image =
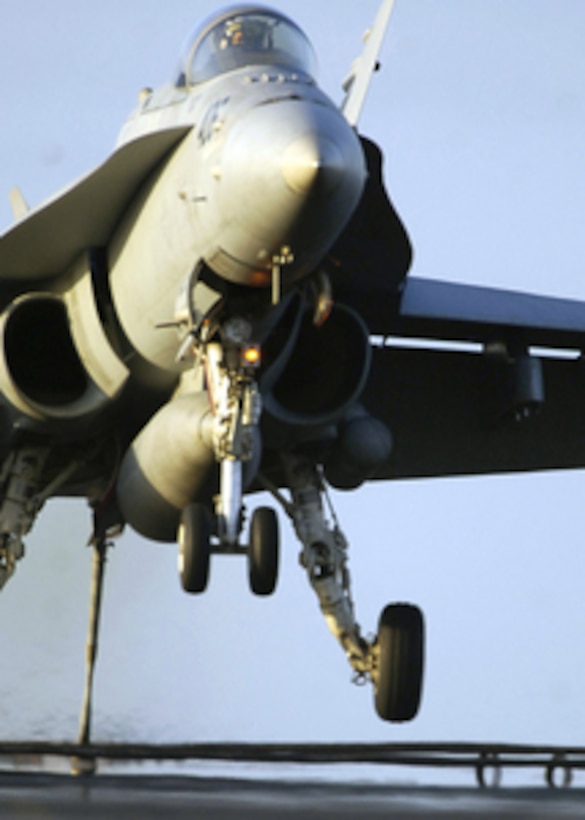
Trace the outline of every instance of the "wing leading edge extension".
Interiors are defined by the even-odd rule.
[[[130,199],[152,170],[188,131],[188,127],[181,126],[149,134],[120,147],[110,158],[95,170],[53,198],[27,214],[0,237],[0,281],[26,281],[50,278],[62,273],[78,253],[89,247],[105,243]]]
[[[369,411],[386,422],[394,434],[395,446],[390,460],[376,473],[378,479],[480,474],[584,467],[585,463],[585,368],[581,352],[585,347],[585,303],[412,278],[406,284],[398,311],[385,322],[384,343],[374,350],[373,368],[363,400]],[[466,347],[447,344],[454,341],[474,343]],[[547,348],[545,355],[537,355],[533,347]],[[369,325],[381,331],[376,320]]]

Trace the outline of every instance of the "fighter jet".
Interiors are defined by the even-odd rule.
[[[584,466],[585,389],[580,352],[585,346],[585,304],[409,277],[412,243],[385,189],[382,150],[359,130],[359,120],[394,5],[385,0],[345,83],[341,106],[330,99],[317,85],[314,52],[304,32],[288,17],[270,8],[242,4],[213,14],[189,39],[170,84],[143,92],[108,161],[47,202],[30,211],[17,188],[10,194],[16,221],[0,238],[0,587],[10,579],[25,551],[23,542],[44,503],[54,497],[86,498],[92,510],[96,567],[87,686],[80,738],[88,740],[93,668],[105,550],[126,525],[148,539],[177,545],[180,584],[187,593],[201,595],[207,587],[211,562],[236,553],[247,561],[251,592],[262,597],[275,592],[279,565],[279,520],[273,506],[256,506],[259,491],[268,492],[291,523],[301,545],[300,560],[329,628],[339,642],[358,682],[372,682],[376,713],[385,721],[409,721],[418,714],[423,684],[425,628],[420,608],[404,602],[383,609],[375,638],[366,639],[358,623],[351,590],[349,548],[327,488],[353,490],[368,481]],[[533,355],[536,345],[549,348],[546,360]]]

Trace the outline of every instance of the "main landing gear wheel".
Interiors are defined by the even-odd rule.
[[[278,519],[273,509],[264,507],[256,509],[252,516],[250,527],[248,558],[249,580],[251,589],[254,594],[261,596],[267,596],[273,593],[277,584],[279,556],[279,540]]]
[[[395,722],[405,722],[414,718],[418,711],[421,696],[424,659],[424,623],[421,611],[416,607],[405,604],[398,604],[385,607],[380,618],[378,637],[379,652],[377,678],[375,685],[375,706],[380,719]]]
[[[178,530],[178,542],[179,546],[178,565],[180,578],[183,589],[189,593],[200,593],[206,590],[209,576],[211,524],[211,516],[209,510],[202,504],[193,503],[184,508],[182,513]]]

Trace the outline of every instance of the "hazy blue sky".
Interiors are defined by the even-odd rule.
[[[365,631],[375,631],[380,610],[390,600],[411,600],[424,608],[428,626],[428,663],[421,717],[405,727],[385,725],[374,715],[371,690],[353,688],[343,654],[330,636],[296,559],[298,547],[285,521],[283,568],[279,591],[270,601],[257,601],[248,593],[243,560],[215,560],[208,595],[190,599],[179,590],[174,548],[152,545],[128,531],[111,555],[98,677],[95,727],[98,738],[157,740],[491,740],[583,743],[585,728],[585,515],[585,475],[575,474],[384,484],[336,497],[338,513],[352,544],[351,558],[358,615]],[[387,183],[415,243],[415,274],[585,299],[585,156],[585,3],[569,0],[399,0],[361,126],[385,151]],[[106,158],[141,86],[161,84],[172,76],[183,39],[197,22],[215,9],[212,0],[51,0],[4,0],[0,30],[1,125],[0,132],[0,225],[9,225],[8,190],[18,183],[32,205]],[[91,552],[83,548],[90,522],[82,501],[49,504],[28,541],[28,555],[0,598],[0,736],[74,737],[81,694]],[[319,53],[322,85],[334,98],[378,6],[377,0],[282,0],[277,6],[303,25]]]

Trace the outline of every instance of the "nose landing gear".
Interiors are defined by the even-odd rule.
[[[274,591],[277,584],[279,564],[279,533],[277,517],[273,509],[266,507],[258,508],[254,513],[251,520],[248,546],[233,545],[229,548],[213,535],[212,514],[204,504],[193,503],[183,510],[177,536],[179,549],[178,556],[178,567],[181,584],[184,591],[193,594],[203,593],[208,585],[211,554],[237,554],[247,555],[249,584],[252,592],[259,596],[270,596]]]
[[[178,566],[181,583],[184,590],[189,593],[195,594],[204,592],[207,587],[209,575],[211,547],[210,541],[212,525],[210,511],[202,504],[194,503],[187,506],[183,511],[178,531],[178,543],[179,547],[178,560]]]
[[[266,596],[272,594],[276,586],[278,569],[278,523],[274,511],[268,507],[255,510],[251,520],[248,546],[240,546],[243,513],[242,498],[247,472],[253,476],[260,461],[260,438],[258,428],[262,405],[254,373],[261,362],[259,346],[250,342],[252,327],[244,318],[232,317],[219,328],[220,341],[206,342],[200,338],[200,330],[194,325],[187,337],[187,343],[193,341],[196,367],[201,365],[211,410],[210,441],[219,469],[219,492],[215,500],[215,515],[202,503],[190,504],[183,510],[177,535],[179,546],[179,573],[183,590],[192,593],[202,593],[208,585],[210,554],[244,554],[248,556],[248,571],[251,590],[255,595]]]
[[[266,507],[256,509],[251,520],[248,553],[248,570],[250,587],[253,593],[259,596],[269,596],[274,592],[277,582],[279,558],[279,542],[278,519],[273,509]]]

